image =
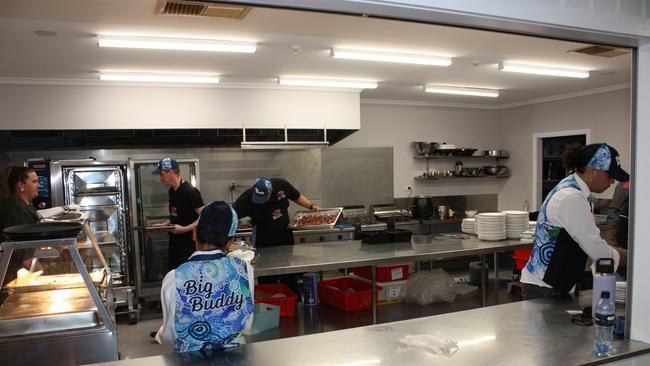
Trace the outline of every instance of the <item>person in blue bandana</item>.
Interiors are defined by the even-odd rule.
[[[629,175],[621,168],[618,152],[612,146],[602,143],[588,145],[574,144],[567,146],[562,156],[565,167],[574,172],[557,184],[547,196],[540,207],[531,257],[522,272],[520,281],[523,283],[522,294],[526,299],[548,296],[562,296],[572,292],[581,274],[585,269],[589,257],[594,261],[601,258],[613,258],[616,267],[627,264],[627,250],[611,246],[601,237],[592,212],[592,193],[601,193],[608,189],[615,180],[622,182],[629,180]]]
[[[254,313],[253,297],[254,283],[253,270],[249,263],[239,258],[227,255],[230,247],[234,241],[238,218],[231,206],[223,202],[212,202],[203,208],[195,231],[196,243],[196,250],[187,261],[168,273],[164,278],[161,291],[161,298],[163,313],[163,323],[155,337],[158,342],[173,343],[173,351],[178,353],[193,352],[205,353],[239,346],[238,338],[243,331],[251,327]]]

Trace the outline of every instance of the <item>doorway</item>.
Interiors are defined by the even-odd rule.
[[[564,167],[562,160],[562,153],[567,145],[574,143],[589,144],[590,138],[590,130],[573,130],[569,131],[563,131],[533,134],[533,188],[532,207],[539,207],[546,196],[569,172]]]

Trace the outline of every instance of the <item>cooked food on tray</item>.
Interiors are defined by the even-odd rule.
[[[335,223],[338,215],[334,214],[328,214],[326,215],[304,215],[296,219],[295,223],[295,227],[299,227],[319,225],[327,225]]]

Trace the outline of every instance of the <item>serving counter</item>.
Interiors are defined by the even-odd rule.
[[[117,339],[112,303],[113,299],[111,273],[96,244],[78,249],[76,237],[58,238],[2,242],[2,255],[0,259],[0,282],[2,289],[0,296],[0,365],[22,364],[29,365],[69,365],[118,360]],[[16,273],[12,270],[8,271],[10,264],[16,264],[27,257],[31,260],[31,270],[21,269]],[[87,268],[95,269],[91,274]]]
[[[528,366],[565,365],[597,365],[650,352],[650,344],[628,340],[615,340],[613,357],[597,358],[593,352],[593,327],[574,325],[565,311],[578,309],[591,304],[591,291],[585,291],[579,298],[559,299],[536,299],[441,315],[316,334],[248,344],[235,351],[219,353],[206,359],[173,354],[113,362],[105,365],[124,366],[137,365],[141,366],[202,365],[280,365],[284,366],[301,365],[406,365],[410,366],[427,365],[524,365]],[[398,342],[400,336],[432,333],[440,339],[450,338],[458,343],[458,351],[450,356],[440,356],[421,349],[400,349]]]

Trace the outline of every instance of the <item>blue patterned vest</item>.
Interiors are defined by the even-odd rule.
[[[567,232],[564,228],[554,226],[548,221],[547,212],[547,206],[554,194],[563,189],[581,189],[574,175],[572,174],[559,182],[547,196],[539,210],[532,253],[526,268],[529,272],[561,293],[567,293],[574,287],[583,271],[588,258],[586,254]]]
[[[240,346],[235,340],[243,330],[247,320],[254,314],[254,306],[245,262],[238,258],[225,256],[220,253],[207,255],[196,255],[177,268],[175,272],[176,293],[175,316],[175,328],[177,336],[173,352],[209,351]]]

